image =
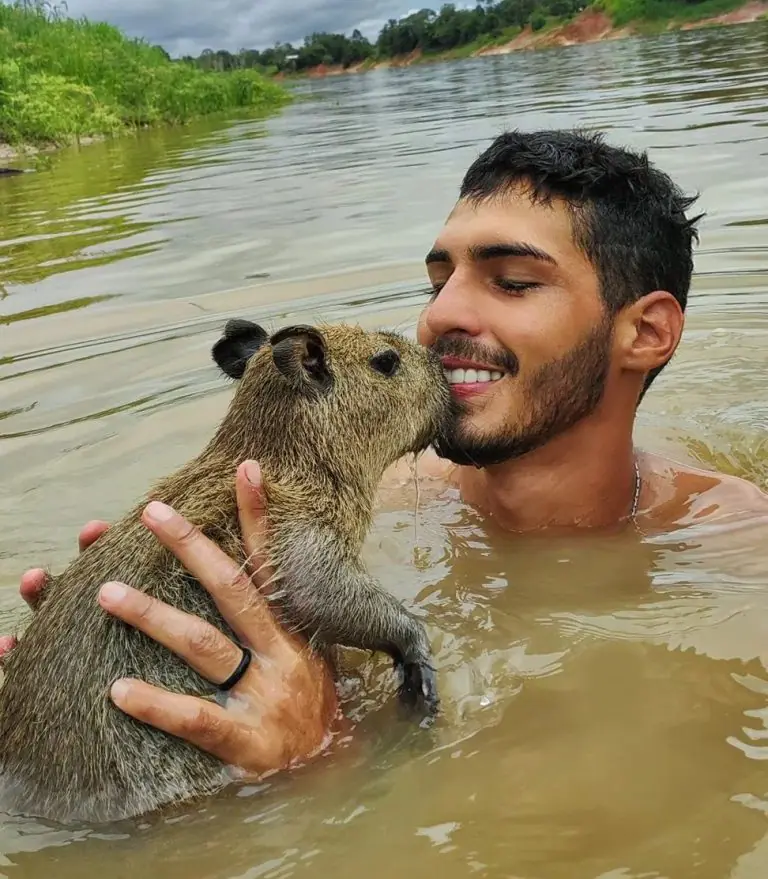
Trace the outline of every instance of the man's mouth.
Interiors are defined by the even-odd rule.
[[[489,387],[503,377],[504,373],[491,365],[453,357],[442,357],[442,363],[446,378],[453,390],[486,390],[476,387],[480,384]]]

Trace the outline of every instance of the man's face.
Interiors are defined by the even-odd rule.
[[[611,357],[612,325],[606,315],[594,269],[573,242],[569,215],[561,204],[533,205],[524,193],[512,193],[477,206],[461,203],[454,209],[427,258],[428,273],[435,293],[419,319],[418,340],[440,353],[455,395],[465,409],[450,432],[435,446],[439,454],[461,464],[484,466],[524,454],[542,445],[594,411],[602,396]]]

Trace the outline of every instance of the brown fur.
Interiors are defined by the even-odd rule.
[[[237,466],[248,457],[261,463],[267,501],[268,555],[279,577],[273,606],[284,626],[305,632],[316,647],[339,645],[389,652],[401,674],[400,698],[434,716],[438,703],[428,641],[422,625],[368,575],[359,556],[371,519],[376,490],[385,469],[403,455],[426,448],[452,413],[451,397],[439,360],[425,349],[395,334],[365,332],[352,326],[293,327],[271,336],[248,321],[231,321],[213,351],[217,363],[230,377],[241,378],[229,409],[213,439],[197,457],[158,484],[135,508],[50,582],[26,632],[6,661],[0,697],[0,807],[59,821],[107,821],[132,816],[218,789],[226,781],[225,768],[216,758],[120,712],[107,697],[114,679],[134,676],[172,691],[213,698],[215,687],[167,649],[99,609],[96,593],[107,579],[125,582],[210,622],[234,637],[207,593],[139,521],[142,509],[151,498],[165,501],[195,524],[239,563],[245,563],[233,482]],[[391,376],[385,374],[396,358],[400,364]]]

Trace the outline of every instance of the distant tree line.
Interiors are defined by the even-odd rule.
[[[187,57],[182,59],[207,69],[227,70],[242,67],[255,67],[270,71],[302,71],[322,64],[348,66],[371,60],[383,60],[420,50],[426,53],[447,51],[476,43],[490,43],[501,38],[512,29],[524,27],[529,24],[536,30],[544,26],[548,16],[562,17],[574,14],[585,6],[584,0],[482,0],[474,9],[457,9],[453,3],[444,4],[438,12],[425,8],[399,20],[390,19],[373,43],[356,30],[350,36],[332,33],[314,33],[306,37],[303,45],[279,44],[263,50],[243,49],[235,53],[207,49],[197,58]]]
[[[203,68],[223,71],[241,68],[257,68],[269,73],[307,70],[320,65],[340,65],[346,67],[363,62],[389,59],[419,50],[425,53],[440,53],[463,48],[503,42],[528,25],[535,31],[544,27],[548,20],[570,18],[590,4],[590,0],[478,0],[476,7],[459,9],[452,3],[443,4],[438,13],[427,7],[398,20],[389,19],[373,43],[356,30],[350,36],[334,33],[314,33],[305,37],[303,45],[296,47],[285,42],[263,50],[243,49],[236,53],[206,49],[198,58],[186,57],[182,60]],[[674,15],[707,0],[593,0],[591,5],[609,13],[617,25],[635,19],[656,19]]]
[[[279,43],[265,50],[243,49],[234,53],[224,50],[205,49],[199,57],[185,56],[181,60],[205,69],[225,71],[242,68],[256,68],[270,73],[309,69],[322,64],[331,65],[342,64],[345,68],[372,57],[377,53],[374,45],[355,29],[351,38],[343,34],[316,33],[306,37],[303,46],[295,47],[288,43]]]

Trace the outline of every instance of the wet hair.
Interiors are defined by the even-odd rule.
[[[699,196],[686,196],[672,180],[650,163],[646,154],[606,144],[602,133],[573,130],[542,130],[530,132],[515,130],[500,135],[469,167],[460,187],[460,200],[482,202],[523,185],[534,202],[549,203],[555,199],[567,204],[576,245],[582,250],[596,270],[604,303],[611,316],[653,290],[669,291],[685,311],[693,268],[692,247],[698,236],[696,225],[703,213],[689,219],[685,214]],[[648,374],[641,397],[666,364],[661,365]]]

